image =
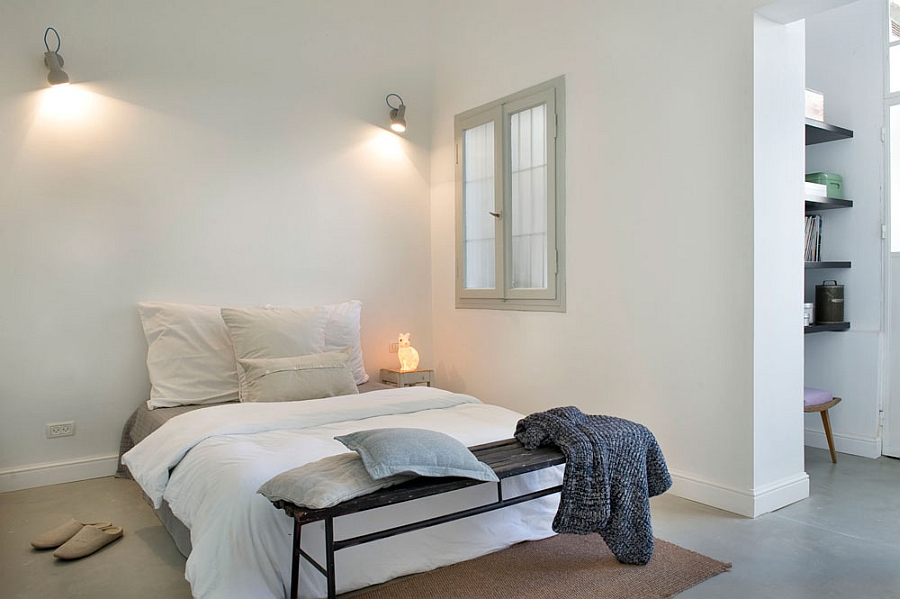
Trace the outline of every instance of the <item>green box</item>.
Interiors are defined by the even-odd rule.
[[[817,173],[808,173],[805,178],[807,182],[822,184],[826,185],[827,192],[827,196],[831,198],[843,199],[843,183],[842,176],[834,173],[815,172]]]

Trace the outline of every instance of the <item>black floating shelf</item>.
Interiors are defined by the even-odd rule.
[[[804,263],[806,269],[819,269],[842,268],[851,268],[851,261],[808,261]]]
[[[822,332],[837,331],[845,331],[850,329],[850,322],[841,322],[839,323],[815,324],[804,327],[804,333],[806,334]]]
[[[805,119],[806,127],[806,145],[813,145],[815,144],[852,138],[854,134],[853,131],[836,126],[823,122],[807,118]]]
[[[816,211],[843,208],[849,208],[853,207],[853,201],[844,199],[833,198],[821,196],[807,196],[805,199],[805,207],[806,211]]]

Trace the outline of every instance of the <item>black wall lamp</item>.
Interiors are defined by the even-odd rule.
[[[60,37],[57,31],[52,27],[48,27],[44,35],[44,41],[46,49],[44,56],[44,62],[49,70],[48,81],[51,86],[64,85],[70,82],[68,74],[62,70],[64,63],[63,57],[58,53],[61,45]],[[51,51],[47,40],[48,34],[52,31],[57,39],[56,49]]]
[[[405,115],[406,107],[401,97],[396,94],[389,94],[386,98],[386,103],[391,109],[390,113],[391,125],[391,129],[396,132],[401,133],[406,130],[406,124]],[[399,101],[399,106],[395,107],[390,102],[391,97],[396,97]]]

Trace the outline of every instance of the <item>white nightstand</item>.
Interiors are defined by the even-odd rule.
[[[419,385],[423,383],[430,387],[434,384],[434,369],[422,369],[410,371],[404,371],[397,369],[380,369],[381,382],[387,384],[392,384],[398,387],[411,386]]]

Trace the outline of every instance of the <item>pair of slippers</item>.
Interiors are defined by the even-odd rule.
[[[91,554],[119,538],[123,535],[123,529],[108,522],[82,523],[72,519],[51,530],[44,533],[35,538],[31,543],[34,548],[39,549],[57,548],[53,554],[56,558],[66,560],[78,559]]]

